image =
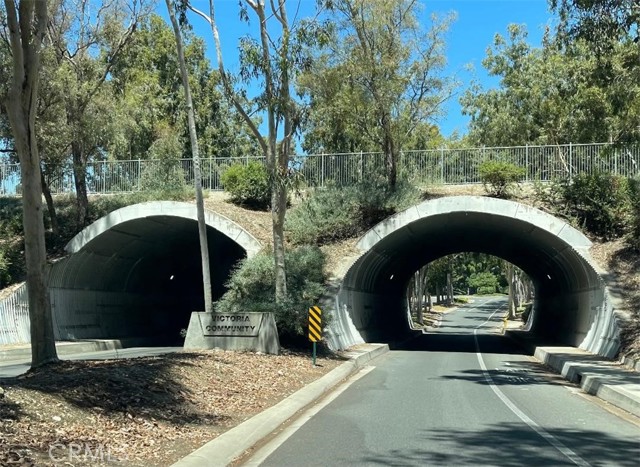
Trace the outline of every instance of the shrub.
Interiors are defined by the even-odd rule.
[[[621,236],[625,232],[629,219],[630,207],[628,182],[625,178],[606,173],[594,173],[592,174],[579,174],[570,181],[561,184],[561,190],[568,215],[577,219],[578,223],[590,233],[608,240]]]
[[[6,254],[4,250],[2,245],[0,245],[0,290],[10,284],[11,279],[10,268],[11,264],[10,260]]]
[[[359,235],[393,213],[400,211],[420,201],[420,191],[405,181],[399,181],[394,192],[383,179],[377,179],[352,186],[339,187],[335,186],[315,189],[310,196],[288,214],[286,224],[290,240],[295,243],[323,244]]]
[[[517,183],[522,179],[526,172],[524,168],[515,165],[511,163],[493,160],[489,160],[480,164],[479,169],[480,178],[487,193],[491,196],[502,198],[510,197],[510,192]]]
[[[286,252],[288,299],[282,303],[275,303],[275,269],[272,252],[263,252],[251,258],[243,260],[233,272],[227,284],[228,290],[216,304],[216,311],[228,313],[244,311],[273,312],[281,341],[284,346],[306,342],[308,308],[317,303],[324,291],[324,272],[325,256],[318,247],[302,246]]]
[[[493,273],[489,272],[472,273],[467,280],[469,287],[473,289],[476,289],[478,294],[487,293],[495,293],[498,286],[498,278]]]
[[[640,249],[640,178],[635,177],[628,180],[628,185],[630,205],[631,215],[631,242],[630,242],[635,249]]]
[[[251,161],[247,164],[235,164],[228,167],[223,173],[221,179],[224,190],[230,194],[232,202],[239,205],[256,209],[266,209],[270,204],[270,199],[271,195],[268,172],[264,164],[256,161]]]
[[[149,150],[149,160],[144,161],[143,167],[140,180],[140,186],[143,191],[147,191],[164,193],[181,192],[186,191],[187,186],[183,169],[179,158],[182,152],[182,145],[179,138],[171,133],[157,139],[151,146]]]
[[[490,295],[495,293],[496,291],[495,287],[479,287],[477,290],[477,294],[482,295]]]

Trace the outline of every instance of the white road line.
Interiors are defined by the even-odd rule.
[[[499,312],[501,308],[499,308],[483,323],[478,326],[474,329],[474,337],[476,349],[476,355],[485,379],[493,391],[498,397],[512,412],[552,446],[576,465],[585,467],[589,467],[590,464],[552,435],[530,418],[515,405],[497,386],[488,371],[480,351],[480,348],[477,336],[477,331],[493,318],[494,315]]]

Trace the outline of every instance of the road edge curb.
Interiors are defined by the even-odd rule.
[[[375,358],[389,351],[389,346],[385,344],[367,344],[375,348],[355,356],[322,377],[297,391],[273,406],[258,414],[212,440],[175,463],[171,467],[226,466],[242,455],[249,449],[266,437],[297,413],[316,401],[323,395],[334,388]]]

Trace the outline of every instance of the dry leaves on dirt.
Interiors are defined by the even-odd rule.
[[[64,461],[74,465],[100,465],[99,460],[125,466],[160,466],[169,465],[225,431],[278,402],[342,363],[339,358],[319,358],[317,367],[312,367],[309,355],[288,352],[278,356],[225,351],[204,351],[200,352],[184,352],[158,357],[97,361],[64,361],[18,378],[0,380],[5,393],[0,402],[0,465],[64,465]]]

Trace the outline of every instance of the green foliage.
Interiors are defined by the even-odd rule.
[[[371,0],[366,2],[347,0],[322,0],[321,4],[326,9],[328,16],[324,45],[297,82],[299,91],[310,100],[311,104],[302,146],[308,153],[370,151],[393,152],[396,159],[399,150],[411,147],[417,135],[427,135],[424,123],[430,121],[440,112],[442,103],[455,85],[453,78],[442,73],[445,63],[445,36],[454,15],[443,17],[432,16],[428,29],[422,27],[419,19],[422,14],[417,3],[408,1]],[[416,50],[428,50],[430,53],[416,54]]]
[[[484,272],[475,273],[469,276],[467,280],[468,285],[473,289],[476,289],[478,294],[495,293],[498,285],[498,279],[494,273],[486,271],[482,271]]]
[[[172,193],[181,193],[187,190],[187,186],[183,169],[179,158],[182,144],[177,136],[171,133],[157,139],[151,146],[149,151],[150,161],[145,161],[141,175],[140,186],[143,191],[151,191],[165,193],[169,195]]]
[[[263,252],[251,258],[243,260],[232,274],[227,284],[228,290],[216,304],[216,311],[228,313],[250,311],[274,313],[282,344],[295,344],[305,340],[308,308],[317,304],[324,290],[324,272],[325,256],[318,247],[303,246],[290,250],[286,254],[288,299],[282,303],[275,303],[275,270],[272,252]]]
[[[482,274],[487,274],[494,277],[496,282],[491,281],[487,284],[480,284],[480,286],[485,285],[493,286],[495,292],[495,287],[503,287],[507,285],[507,281],[505,273],[504,260],[494,256],[482,253],[465,252],[445,256],[430,262],[427,275],[429,288],[432,293],[438,288],[441,290],[445,290],[447,283],[447,273],[451,274],[452,285],[455,293],[467,293],[467,289],[477,287],[478,285],[471,285],[468,280],[470,277],[479,278],[485,277]]]
[[[406,181],[399,181],[394,192],[384,179],[380,178],[350,186],[341,187],[335,186],[315,189],[310,196],[287,214],[286,227],[290,240],[295,243],[324,244],[359,235],[393,213],[400,211],[418,203],[420,199],[420,192]]]
[[[16,236],[21,236],[23,231],[22,220],[22,201],[18,198],[6,198],[2,197],[0,200],[0,237],[4,238],[8,238]]]
[[[496,291],[495,287],[479,287],[477,290],[477,294],[480,295],[490,295],[496,293]]]
[[[10,270],[11,262],[7,254],[4,250],[4,245],[0,243],[0,290],[10,284],[11,278]]]
[[[479,172],[481,180],[485,189],[489,195],[500,198],[504,198],[510,196],[510,190],[524,177],[526,169],[515,165],[511,163],[493,160],[482,162],[479,167]]]
[[[607,45],[607,53],[596,58],[593,48],[584,40],[576,38],[561,45],[562,39],[547,33],[541,48],[531,48],[525,27],[510,24],[507,37],[497,35],[483,62],[488,74],[500,79],[500,88],[483,89],[480,85],[472,86],[462,97],[463,112],[471,117],[469,137],[477,143],[486,146],[509,146],[531,144],[552,144],[605,142],[612,136],[618,141],[637,141],[640,137],[637,123],[640,111],[640,89],[637,77],[638,70],[637,47],[633,40],[615,41]]]
[[[247,164],[235,164],[228,167],[222,175],[222,184],[225,191],[229,193],[233,202],[240,205],[256,209],[267,209],[270,203],[271,193],[268,173],[264,164],[256,161],[251,161]]]
[[[640,178],[636,177],[628,180],[629,197],[631,212],[631,233],[630,244],[636,249],[640,249]]]
[[[629,184],[626,178],[606,173],[578,174],[573,179],[555,182],[545,189],[538,189],[537,194],[538,198],[561,215],[574,219],[577,224],[591,234],[607,240],[618,238],[626,232],[630,221],[631,205],[629,194]]]

